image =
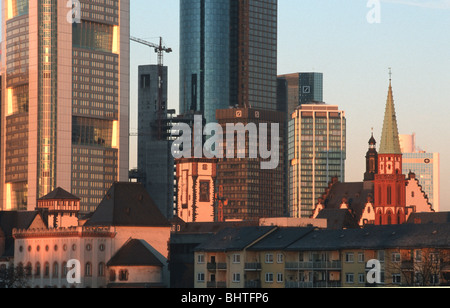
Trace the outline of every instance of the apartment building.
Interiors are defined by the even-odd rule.
[[[268,227],[254,227],[226,229],[198,247],[195,253],[195,287],[200,288],[311,288],[362,287],[437,286],[447,286],[450,281],[450,242],[447,235],[450,230],[450,224],[410,224],[383,226],[370,226],[360,229],[332,230],[309,227],[290,228]],[[380,278],[376,283],[372,283],[372,278]]]

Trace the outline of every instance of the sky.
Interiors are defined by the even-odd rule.
[[[365,170],[365,156],[372,130],[376,139],[380,141],[389,82],[389,68],[392,68],[392,80],[399,130],[400,134],[416,134],[416,145],[428,152],[439,152],[441,159],[441,211],[450,211],[450,157],[450,139],[446,135],[450,129],[450,0],[278,0],[278,74],[301,72],[322,72],[324,76],[324,101],[345,111],[347,120],[347,140],[346,182],[362,181]],[[166,46],[172,48],[175,52],[165,55],[163,63],[169,67],[169,108],[178,109],[179,19],[179,0],[131,0],[131,35],[157,44],[161,36]],[[152,48],[131,42],[131,131],[137,131],[137,69],[139,65],[157,64],[157,57]],[[132,137],[129,144],[131,149],[130,168],[136,167],[136,137]]]

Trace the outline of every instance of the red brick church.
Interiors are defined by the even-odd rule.
[[[332,181],[322,197],[318,201],[312,218],[327,218],[329,222],[341,220],[341,225],[349,227],[362,226],[369,224],[381,225],[404,224],[412,213],[423,212],[433,212],[433,209],[414,174],[410,173],[407,178],[402,171],[402,155],[400,144],[391,79],[390,80],[380,147],[379,151],[376,150],[376,141],[373,135],[369,141],[369,149],[366,156],[366,169],[363,182],[351,183],[340,183],[336,180]],[[407,202],[407,195],[417,196],[414,200]]]

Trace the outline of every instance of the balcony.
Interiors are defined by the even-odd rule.
[[[245,285],[244,287],[248,289],[260,289],[262,285],[260,280],[254,280],[250,281],[245,281]]]
[[[341,286],[341,282],[339,281],[326,281],[308,282],[304,282],[286,281],[285,286],[285,288],[336,288],[340,288]]]
[[[227,286],[226,287],[226,282],[224,281],[208,281],[207,284],[207,288],[226,288]]]
[[[261,263],[245,263],[245,271],[261,271],[262,268]]]
[[[218,270],[227,270],[227,264],[225,263],[208,263],[207,266],[208,271],[210,271],[214,272]]]
[[[341,270],[342,268],[342,262],[340,261],[317,261],[313,262],[287,262],[285,268],[287,270]]]

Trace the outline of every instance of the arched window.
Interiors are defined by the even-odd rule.
[[[41,266],[39,262],[37,262],[35,268],[35,275],[36,277],[40,277],[41,275]]]
[[[87,277],[91,277],[92,275],[92,264],[89,262],[87,262],[85,266],[85,276]]]
[[[32,276],[32,264],[29,262],[26,267],[25,270],[26,275],[28,278]]]
[[[389,211],[387,213],[387,223],[388,225],[392,225],[393,224],[392,217],[392,213],[393,212]]]
[[[44,277],[49,277],[50,273],[50,266],[48,262],[46,262],[44,268]]]
[[[62,264],[61,271],[63,275],[63,277],[66,277],[68,273],[67,262],[63,262]]]
[[[57,262],[54,262],[53,264],[53,268],[52,273],[54,278],[57,278],[59,273],[59,266]]]
[[[105,275],[105,264],[102,262],[100,262],[98,266],[98,276],[100,277],[104,277]]]

